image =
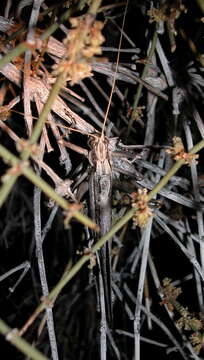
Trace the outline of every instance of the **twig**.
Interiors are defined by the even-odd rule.
[[[146,343],[160,347],[166,348],[168,345],[151,339],[141,336],[140,338],[142,342]],[[115,332],[120,335],[126,336],[134,339],[134,334],[127,331],[122,330],[118,329],[116,329]]]
[[[42,231],[42,238],[41,236],[42,244],[46,236],[51,228],[52,224],[58,210],[58,206],[56,205],[55,205],[52,210],[48,219]]]
[[[100,266],[100,261],[97,253],[97,260],[99,268],[99,292],[100,300],[99,298],[100,304],[100,358],[101,360],[105,360],[108,358],[106,357],[107,351],[107,325],[105,303],[104,284],[104,282],[102,276],[102,272]]]
[[[198,233],[200,241],[200,251],[201,267],[204,274],[204,245],[203,240],[204,234],[204,230],[203,215],[201,211],[196,211],[196,216],[198,229]],[[193,186],[194,199],[195,198],[197,202],[201,201],[199,192],[198,181],[197,167],[195,163],[191,163],[191,174]],[[192,135],[190,128],[190,127],[185,121],[184,125],[184,129],[186,137],[188,149],[192,148],[193,144]],[[200,305],[202,309],[204,301],[203,297],[202,296],[202,302]],[[201,301],[201,296],[200,299]]]
[[[152,218],[148,223],[147,227],[145,228],[143,232],[142,237],[144,240],[144,244],[142,253],[142,257],[140,271],[138,284],[136,304],[134,318],[134,333],[135,339],[134,337],[135,353],[135,360],[140,360],[140,318],[143,295],[144,287],[145,276],[146,272],[147,262],[149,250],[150,237],[152,225]]]
[[[13,329],[9,328],[0,318],[0,333],[5,336],[5,339],[14,345],[24,354],[30,358],[34,360],[48,360],[48,358],[46,357],[22,338],[18,336],[18,330]]]
[[[104,118],[104,113],[100,107],[92,94],[89,90],[85,83],[81,80],[79,83],[79,84],[84,92],[88,98],[90,102],[94,107],[95,109],[102,118]]]
[[[188,250],[181,242],[177,237],[165,223],[157,216],[155,216],[155,221],[164,229],[166,233],[170,234],[169,235],[172,239],[177,245],[192,264],[195,268],[203,281],[204,281],[204,274],[197,260],[194,255],[191,254]]]
[[[36,246],[36,253],[41,284],[43,296],[45,297],[48,295],[49,291],[48,287],[45,267],[43,251],[42,247],[41,228],[41,189],[34,187],[34,227]],[[53,360],[59,360],[55,333],[53,315],[52,308],[48,307],[46,309],[46,319],[49,337],[52,356]]]
[[[29,137],[31,135],[32,129],[32,124],[33,120],[32,116],[31,105],[30,88],[29,84],[30,80],[31,64],[32,53],[31,50],[27,50],[25,53],[24,69],[23,74],[24,82],[23,80],[24,99],[23,97],[24,107],[24,116],[27,124]],[[35,42],[34,34],[35,30],[36,22],[37,24],[40,8],[43,1],[44,0],[34,0],[29,22],[28,27],[28,32],[26,38],[27,43],[31,45],[32,46]]]
[[[203,307],[203,285],[200,277],[198,273],[194,267],[194,274],[196,282],[197,295],[200,308],[201,310]],[[187,236],[188,241],[187,246],[190,253],[196,258],[196,251],[192,237],[191,235],[190,237],[191,231],[190,227],[187,217],[185,220]],[[200,242],[199,240],[199,244],[200,246]]]
[[[160,60],[164,71],[165,77],[166,75],[167,82],[169,87],[173,87],[174,86],[174,82],[171,70],[169,66],[168,61],[166,57],[160,42],[159,37],[157,40],[156,49]]]
[[[0,277],[0,282],[2,281],[14,273],[22,269],[27,270],[26,273],[30,268],[30,262],[28,261],[26,261],[21,264],[13,268],[2,275]]]

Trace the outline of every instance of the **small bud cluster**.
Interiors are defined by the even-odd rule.
[[[105,40],[101,32],[104,25],[101,21],[95,21],[91,26],[87,20],[87,16],[79,16],[81,17],[70,18],[70,21],[72,28],[69,32],[68,37],[63,41],[67,49],[67,54],[63,60],[59,64],[54,66],[55,73],[65,73],[72,85],[73,84],[86,77],[92,76],[90,59],[95,55],[101,55],[101,45]]]
[[[149,218],[154,214],[152,212],[148,205],[148,200],[147,189],[145,188],[143,189],[138,189],[138,191],[131,194],[132,202],[132,207],[136,209],[135,213],[133,217],[133,221],[135,225],[137,225],[142,228],[146,226]]]
[[[172,156],[174,160],[178,161],[179,160],[183,160],[186,162],[184,163],[189,165],[193,163],[197,163],[196,159],[200,156],[196,154],[192,154],[185,152],[185,151],[181,138],[175,136],[173,139],[173,147],[165,151],[168,153]]]
[[[163,288],[162,290],[164,295],[162,300],[161,305],[166,305],[171,312],[175,310],[180,314],[180,318],[176,321],[176,325],[178,329],[187,331],[191,331],[191,336],[190,334],[189,339],[196,353],[199,353],[203,345],[204,336],[203,331],[203,324],[202,320],[191,313],[188,309],[184,307],[177,301],[177,297],[182,293],[181,288],[177,288],[173,286],[170,278],[165,278],[163,281]]]

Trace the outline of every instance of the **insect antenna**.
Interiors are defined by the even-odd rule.
[[[115,72],[114,73],[112,86],[108,103],[107,108],[105,114],[103,125],[101,133],[101,138],[103,138],[104,137],[105,129],[110,108],[113,95],[115,88],[116,81],[116,77],[118,69],[120,57],[121,48],[123,36],[123,32],[126,18],[128,6],[129,4],[129,0],[127,0],[124,13],[123,19],[120,36],[119,43],[119,45],[117,55]]]

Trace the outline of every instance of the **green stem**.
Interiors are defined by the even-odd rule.
[[[43,17],[49,14],[49,13],[54,11],[61,7],[62,7],[62,6],[64,2],[64,0],[59,1],[56,5],[56,2],[55,4],[50,6],[46,9],[42,11],[41,10],[40,16]]]
[[[144,67],[141,77],[142,80],[144,80],[147,74],[151,61],[151,59],[155,51],[158,35],[157,30],[157,26],[156,26],[153,37],[150,50],[147,59],[147,61]],[[133,110],[137,108],[142,91],[143,87],[144,86],[140,83],[137,88],[137,91],[135,97],[134,95]],[[128,139],[134,120],[134,116],[132,116],[129,122],[128,127],[126,140]]]
[[[41,40],[45,40],[57,30],[62,23],[63,23],[69,18],[73,11],[73,9],[67,9],[59,18],[59,20],[50,26],[48,28],[40,37]]]
[[[189,152],[191,154],[196,154],[198,152],[203,149],[204,145],[204,139],[202,140],[193,147]]]
[[[18,45],[2,58],[0,60],[0,69],[2,68],[16,57],[17,57],[27,50],[31,49],[30,48],[30,45],[24,42]]]
[[[196,0],[196,1],[198,5],[204,14],[204,1],[202,0]]]
[[[89,9],[88,13],[91,14],[96,15],[102,2],[102,0],[92,0],[92,2],[89,8]]]
[[[9,177],[8,181],[4,182],[1,188],[0,189],[0,209],[1,207],[7,198],[11,190],[11,189],[14,185],[19,175],[13,175]]]
[[[28,343],[22,338],[17,335],[19,334],[15,334],[15,331],[10,328],[0,319],[0,333],[5,336],[6,340],[7,340],[14,345],[23,353],[29,358],[33,359],[34,360],[47,360],[49,359],[42,354],[36,349]]]

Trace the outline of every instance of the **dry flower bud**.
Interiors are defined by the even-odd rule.
[[[14,336],[18,336],[19,334],[19,330],[16,328],[12,329],[11,328],[11,332],[10,330],[6,335],[6,340],[10,342],[12,341]]]
[[[96,255],[92,252],[90,248],[85,248],[84,251],[84,255],[90,255],[90,262],[88,266],[89,269],[93,269],[94,266],[95,268],[96,264]]]
[[[143,189],[138,189],[138,191],[131,194],[132,202],[132,207],[136,209],[135,213],[133,216],[133,221],[135,225],[137,225],[142,228],[146,226],[149,219],[153,214],[151,210],[148,206],[148,200],[147,189],[145,188]]]
[[[184,163],[189,165],[193,163],[197,163],[196,159],[200,156],[197,154],[192,154],[185,152],[185,151],[181,138],[175,136],[173,139],[173,147],[170,147],[172,148],[166,150],[167,153],[171,154],[174,160],[178,161],[179,160],[183,160],[186,162]]]
[[[165,15],[163,10],[161,9],[160,9],[153,8],[149,10],[148,9],[147,14],[150,18],[149,22],[152,23],[152,22],[156,22],[165,21],[166,19],[166,15]]]
[[[164,3],[161,7],[160,9],[153,8],[148,11],[147,14],[150,18],[150,23],[154,22],[165,21],[170,21],[173,27],[174,27],[174,23],[176,19],[178,19],[181,13],[182,12],[186,12],[186,9],[181,0],[179,0],[174,3],[170,5],[168,2]]]
[[[201,350],[203,346],[203,342],[204,338],[203,333],[197,332],[196,332],[192,334],[189,338],[190,341],[193,346],[194,351],[198,354]]]
[[[71,220],[74,215],[75,212],[81,210],[83,206],[81,203],[72,203],[74,204],[69,204],[69,209],[65,212],[64,213],[65,217],[64,222],[65,229],[69,227],[70,220]]]
[[[145,108],[145,106],[141,106],[137,107],[138,108],[132,110],[132,118],[137,121],[141,120],[141,119],[143,116],[143,111]]]
[[[167,305],[168,309],[171,311],[173,311],[174,307],[172,303],[174,302],[181,293],[182,292],[181,288],[176,288],[176,287],[172,285],[171,280],[172,279],[166,278],[163,281],[163,292],[164,296],[162,302],[160,302],[160,305]],[[185,310],[184,308],[183,310]]]
[[[103,23],[99,21],[96,21],[92,24],[88,21],[86,16],[80,16],[82,17],[70,18],[70,21],[72,28],[69,32],[68,37],[64,40],[64,44],[67,49],[67,53],[64,58],[59,64],[54,66],[54,74],[56,75],[59,73],[65,73],[65,77],[70,81],[72,85],[76,83],[83,78],[92,76],[90,60],[93,56],[101,54],[101,45],[104,41],[104,36],[100,33],[103,27]]]
[[[0,111],[0,119],[1,121],[5,121],[10,117],[11,113],[11,112],[12,111],[8,110],[5,109],[4,111]]]

